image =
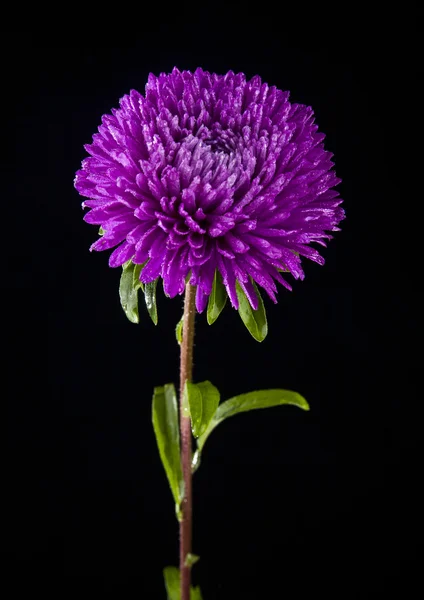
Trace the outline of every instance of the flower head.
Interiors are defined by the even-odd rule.
[[[238,307],[236,288],[237,280],[255,310],[258,304],[253,281],[263,288],[276,303],[276,281],[291,289],[280,272],[287,271],[296,279],[303,279],[302,256],[323,264],[324,260],[310,244],[316,242],[324,246],[344,216],[338,192],[333,189],[340,181],[333,170],[332,155],[323,148],[324,135],[319,133],[311,107],[289,103],[289,94],[267,85],[257,75],[247,82],[243,73],[211,74],[199,68],[193,73],[174,68],[171,74],[149,75],[144,97],[134,89],[120,100],[120,108],[105,116],[91,144],[84,147],[91,156],[84,160],[75,180],[75,188],[87,198],[82,205],[91,209],[83,218],[89,223],[102,226],[103,234],[92,246],[93,250],[114,249],[109,260],[110,267],[118,267],[129,261],[143,265],[139,279],[145,284],[162,277],[165,293],[171,297],[184,292],[186,276],[197,287],[196,304],[198,312],[204,311],[217,269],[220,273],[232,305]]]

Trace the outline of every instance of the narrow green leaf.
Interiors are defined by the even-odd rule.
[[[255,340],[262,342],[265,338],[268,332],[267,322],[265,308],[259,291],[255,283],[252,281],[256,293],[258,298],[258,310],[253,310],[243,290],[238,282],[236,284],[236,290],[239,303],[239,307],[238,312],[245,325]]]
[[[209,381],[202,382],[197,384],[187,381],[185,385],[184,395],[188,402],[190,412],[193,434],[196,438],[203,434],[207,428],[217,409],[220,399],[220,395],[218,389]]]
[[[217,269],[215,272],[213,284],[211,294],[209,297],[207,311],[207,321],[209,325],[212,325],[216,320],[225,306],[227,299],[227,292],[222,280],[222,276]]]
[[[183,329],[183,316],[180,321],[178,323],[176,327],[176,338],[179,345],[181,345],[182,341]]]
[[[203,599],[200,588],[198,585],[196,588],[191,588],[190,593],[190,600],[203,600]]]
[[[180,583],[180,572],[178,568],[169,566],[164,569],[163,573],[167,595],[167,600],[181,600]]]
[[[180,521],[181,523],[183,516],[183,512],[181,507],[181,503],[179,504],[175,504],[175,515],[179,523]]]
[[[181,600],[180,583],[180,570],[176,567],[166,567],[163,571],[164,578],[167,595],[167,600]],[[190,600],[203,600],[200,588],[199,586],[195,587],[196,588],[190,587]]]
[[[153,281],[153,282],[145,284],[144,289],[145,298],[146,304],[147,309],[152,320],[155,325],[157,325],[158,321],[157,309],[156,302],[156,292],[157,280]]]
[[[162,387],[156,387],[154,391],[152,407],[152,417],[154,430],[160,455],[176,505],[179,507],[183,497],[183,481],[180,454],[180,443],[177,400],[174,384],[168,384]]]
[[[119,290],[121,305],[128,319],[134,323],[139,323],[138,302],[138,292],[133,285],[133,274],[135,265],[130,260],[122,266],[122,271]]]
[[[200,466],[201,462],[201,452],[198,448],[193,454],[191,463],[191,467],[192,473],[196,472]]]
[[[309,406],[306,400],[299,394],[289,390],[275,389],[250,392],[236,396],[222,403],[218,408],[206,431],[197,439],[198,450],[201,451],[204,445],[206,440],[215,427],[224,420],[230,417],[240,413],[256,409],[272,407],[282,405],[293,405],[305,410],[309,410]]]
[[[140,280],[140,276],[141,272],[147,261],[146,262],[142,264],[138,264],[134,265],[133,276],[133,286],[135,290],[142,289],[144,292],[144,285]]]
[[[185,565],[189,567],[191,567],[195,564],[200,560],[200,557],[198,555],[190,553],[188,553],[185,560]]]

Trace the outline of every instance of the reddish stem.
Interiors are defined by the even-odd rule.
[[[190,416],[183,413],[183,397],[185,382],[192,380],[193,362],[193,350],[195,315],[195,300],[196,288],[187,283],[185,292],[182,336],[180,360],[180,421],[181,443],[181,455],[185,494],[182,504],[182,518],[180,522],[180,562],[181,584],[181,600],[190,600],[191,567],[186,565],[186,556],[191,553],[192,533],[192,470],[191,466],[192,458],[192,440]]]

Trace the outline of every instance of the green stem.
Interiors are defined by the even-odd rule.
[[[195,319],[195,300],[196,288],[187,283],[185,292],[183,322],[183,328],[180,359],[180,421],[181,443],[181,455],[184,484],[184,498],[182,504],[182,518],[180,522],[180,562],[181,584],[181,600],[190,600],[191,568],[185,564],[187,555],[191,553],[192,533],[192,471],[191,467],[192,455],[192,440],[190,416],[185,414],[183,408],[183,398],[185,382],[192,380],[193,362],[193,350]]]

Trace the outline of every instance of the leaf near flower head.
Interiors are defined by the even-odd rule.
[[[138,291],[141,289],[144,294],[145,301],[147,310],[154,324],[157,325],[158,321],[156,298],[156,294],[157,280],[144,285],[140,280],[140,275],[146,263],[140,264],[135,264],[130,260],[123,264],[119,291],[121,305],[128,319],[134,323],[139,323]]]
[[[154,324],[157,325],[158,321],[157,307],[156,302],[156,296],[157,278],[155,281],[148,283],[144,285],[144,291],[146,306],[149,314]]]
[[[222,276],[217,269],[215,272],[212,289],[211,293],[209,297],[207,309],[207,321],[210,326],[215,322],[225,306],[227,299],[227,292],[222,280]]]
[[[138,302],[138,289],[134,289],[134,272],[135,266],[131,261],[129,261],[122,266],[122,271],[119,289],[119,293],[121,305],[128,319],[133,323],[139,323]]]
[[[238,282],[236,284],[236,290],[239,303],[238,311],[241,318],[246,327],[254,339],[260,342],[264,340],[268,332],[268,328],[265,307],[261,296],[256,284],[252,281],[258,300],[258,309],[254,311],[246,295]]]
[[[142,270],[146,263],[142,263],[144,264],[136,264],[134,265],[133,276],[133,285],[134,289],[142,289],[144,292],[144,285],[140,280],[140,275]]]

